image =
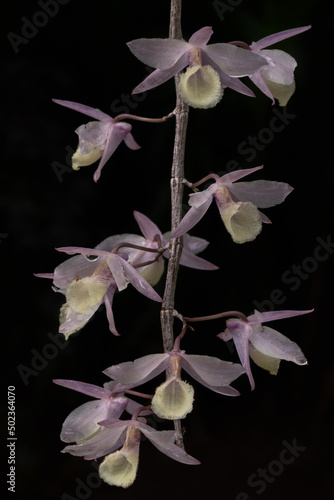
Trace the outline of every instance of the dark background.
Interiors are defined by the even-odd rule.
[[[212,242],[202,256],[221,266],[214,273],[181,268],[175,306],[184,315],[210,314],[235,308],[249,315],[256,305],[278,309],[315,309],[313,314],[270,324],[300,345],[309,362],[308,367],[282,362],[277,378],[252,365],[257,388],[251,393],[245,376],[233,384],[242,392],[239,398],[222,397],[193,383],[196,393],[194,409],[185,421],[187,451],[203,463],[197,467],[182,465],[162,455],[149,442],[142,442],[138,478],[128,491],[98,484],[93,464],[60,452],[63,447],[59,437],[62,422],[71,410],[88,400],[86,396],[53,385],[52,378],[74,379],[101,385],[107,380],[101,371],[110,365],[161,351],[159,307],[130,288],[115,298],[114,313],[121,337],[111,335],[103,308],[88,325],[65,344],[57,335],[59,310],[64,298],[51,290],[51,281],[34,278],[33,272],[51,272],[65,257],[54,248],[70,245],[93,247],[109,235],[125,232],[139,233],[132,212],[139,209],[157,223],[163,232],[169,229],[169,178],[173,141],[174,122],[155,125],[132,122],[134,137],[143,149],[133,152],[122,144],[103,170],[98,184],[93,182],[94,165],[73,173],[68,159],[78,143],[74,130],[89,118],[52,103],[51,97],[81,102],[113,115],[127,111],[146,116],[164,116],[174,108],[173,80],[135,99],[130,92],[148,73],[124,45],[134,38],[168,36],[169,1],[122,2],[118,1],[92,2],[69,0],[52,16],[37,17],[42,8],[38,1],[14,1],[2,8],[2,144],[0,218],[0,253],[2,288],[3,383],[2,396],[5,400],[7,386],[16,386],[16,495],[6,491],[7,462],[2,469],[4,498],[71,498],[131,498],[145,494],[162,498],[209,494],[215,500],[327,498],[332,481],[333,417],[331,409],[334,381],[331,345],[333,330],[330,313],[332,306],[333,248],[315,254],[320,242],[333,239],[332,154],[332,132],[330,35],[333,19],[329,2],[268,0],[239,2],[183,1],[183,32],[185,39],[202,26],[213,26],[212,43],[240,39],[249,43],[281,30],[312,24],[312,29],[275,46],[290,53],[299,62],[295,73],[297,90],[287,106],[290,121],[251,157],[239,145],[251,137],[265,138],[271,119],[280,108],[249,84],[258,96],[255,100],[227,89],[222,101],[214,110],[190,110],[186,157],[186,176],[194,182],[210,172],[222,173],[233,164],[245,169],[264,164],[264,170],[251,176],[287,182],[295,188],[284,204],[264,211],[273,221],[254,242],[238,246],[230,240],[214,206],[192,232]],[[206,354],[237,361],[236,354],[215,336],[225,328],[223,320],[196,326],[195,333],[188,333],[181,346],[189,353]],[[284,447],[283,442],[294,443],[303,448],[298,457],[262,489],[247,481],[262,468],[271,470]],[[34,19],[43,24],[14,50],[7,34],[22,35],[23,24]],[[159,428],[170,428],[169,423],[150,422]],[[2,432],[6,439],[6,404]],[[163,294],[163,279],[155,289]],[[89,486],[78,490],[78,481]]]

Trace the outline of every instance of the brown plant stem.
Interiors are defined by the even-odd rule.
[[[189,107],[184,103],[179,94],[178,90],[179,74],[175,76],[176,96],[175,118],[176,119],[174,145],[170,184],[171,188],[171,231],[175,230],[182,218],[182,206],[184,170],[184,159]],[[175,294],[179,265],[182,249],[182,238],[174,238],[170,240],[169,253],[169,257],[167,271],[165,288],[162,305],[161,314],[161,323],[164,352],[173,350],[174,339],[173,326],[174,322],[174,318],[173,314],[174,310]],[[171,0],[170,16],[169,37],[175,39],[182,39],[181,18],[181,10],[182,0]],[[180,420],[175,420],[174,425],[176,433],[176,444],[184,449],[181,424]]]

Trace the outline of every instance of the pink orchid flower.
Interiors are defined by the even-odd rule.
[[[143,422],[133,418],[129,420],[108,419],[98,423],[104,427],[99,433],[84,443],[76,445],[70,445],[65,447],[62,451],[67,452],[75,456],[81,456],[88,460],[94,460],[105,455],[104,461],[99,465],[99,475],[107,484],[123,487],[128,487],[134,482],[137,471],[139,455],[140,438],[142,434],[161,452],[173,459],[184,464],[193,465],[200,465],[199,461],[185,452],[184,450],[175,444],[175,431],[169,430],[157,431],[150,426]]]
[[[102,429],[98,422],[111,418],[117,419],[126,411],[132,415],[136,411],[142,406],[140,404],[132,400],[123,394],[124,390],[131,389],[131,385],[126,387],[113,381],[105,383],[103,387],[72,380],[54,379],[53,382],[59,385],[85,394],[95,399],[81,405],[71,412],[65,420],[63,424],[60,439],[67,443],[75,442],[77,443],[86,441]],[[143,416],[149,412],[142,412]]]
[[[132,126],[125,122],[119,121],[115,122],[113,118],[98,109],[92,108],[85,105],[65,100],[53,99],[53,102],[69,108],[89,116],[96,120],[80,126],[75,131],[79,137],[79,145],[76,151],[72,157],[72,168],[77,171],[81,167],[91,165],[100,159],[99,165],[93,176],[95,182],[97,182],[101,174],[101,170],[123,140],[130,149],[135,150],[141,148],[134,139],[131,133]]]
[[[156,301],[162,301],[161,297],[152,288],[160,279],[164,270],[164,257],[168,258],[168,249],[155,262],[149,263],[155,253],[144,251],[166,246],[169,239],[169,233],[163,235],[155,223],[143,214],[135,211],[134,216],[144,236],[132,234],[121,234],[107,238],[94,248],[69,247],[57,249],[70,254],[79,254],[67,260],[58,266],[53,273],[38,273],[34,276],[52,279],[55,291],[62,293],[66,296],[66,303],[61,307],[59,332],[64,334],[67,339],[70,335],[84,327],[97,310],[101,304],[105,304],[110,331],[115,335],[119,335],[115,325],[112,307],[113,300],[116,290],[122,291],[131,283],[139,292]],[[195,255],[205,249],[208,243],[205,239],[185,235],[184,246],[181,257],[181,264],[193,268],[205,270],[214,270],[219,268],[215,265]],[[144,249],[133,248],[125,246],[120,249],[120,256],[110,251],[121,243],[138,246]]]
[[[266,48],[280,41],[309,30],[311,25],[302,27],[290,29],[268,36],[252,43],[249,47],[253,54],[257,54],[264,58],[269,63],[257,72],[249,77],[259,89],[275,103],[275,98],[278,99],[281,106],[285,106],[295,91],[294,71],[297,65],[297,63],[294,58],[282,50],[274,49],[267,50]]]
[[[271,222],[258,208],[267,208],[283,202],[286,197],[293,189],[289,184],[274,181],[258,180],[250,182],[235,182],[244,177],[264,167],[260,166],[251,169],[237,170],[219,177],[215,174],[209,175],[216,180],[206,190],[190,194],[189,203],[192,207],[186,214],[172,235],[173,238],[178,237],[187,232],[204,216],[212,202],[215,198],[222,219],[227,230],[235,243],[242,243],[254,240],[262,228],[262,224]]]
[[[215,357],[202,355],[188,355],[182,350],[174,347],[173,351],[160,354],[147,355],[132,362],[125,362],[107,368],[104,373],[118,382],[125,385],[141,385],[157,376],[164,371],[168,370],[167,380],[157,388],[152,401],[152,409],[159,417],[173,420],[183,418],[192,410],[194,391],[191,385],[181,379],[181,369],[185,370],[191,377],[204,386],[217,393],[229,396],[238,396],[240,392],[228,385],[245,372],[241,365],[221,360]]]
[[[221,87],[229,87],[236,91],[249,96],[254,96],[253,92],[239,80],[240,77],[253,75],[267,64],[266,60],[258,55],[227,43],[207,44],[213,33],[212,27],[203,27],[192,35],[188,41],[168,38],[164,39],[139,39],[132,41],[127,44],[132,53],[142,62],[156,69],[142,82],[134,89],[133,93],[138,93],[146,91],[164,83],[186,67],[188,67],[180,88],[183,97],[187,102],[187,96],[190,100],[189,104],[196,107],[210,107],[216,104],[221,96]],[[210,106],[210,95],[213,99]],[[207,99],[209,104],[205,105]]]
[[[280,360],[284,360],[291,361],[299,365],[306,365],[307,361],[299,346],[277,331],[271,328],[262,325],[262,323],[307,314],[313,312],[313,309],[300,311],[287,310],[263,312],[264,313],[257,312],[247,317],[247,321],[239,318],[233,318],[226,321],[227,329],[217,336],[225,341],[233,339],[236,348],[242,365],[245,369],[249,379],[252,391],[255,387],[255,382],[251,371],[249,357],[259,366],[276,375],[278,371]]]

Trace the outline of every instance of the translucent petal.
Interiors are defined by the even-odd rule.
[[[241,77],[251,75],[257,72],[267,64],[267,61],[261,56],[239,47],[226,43],[218,43],[206,46],[203,52],[209,56],[209,58],[215,62],[225,74],[231,77]]]
[[[277,331],[271,328],[262,326],[253,325],[250,330],[249,339],[253,346],[259,351],[265,355],[293,362],[299,365],[303,365],[307,364],[307,360],[298,345]]]
[[[169,38],[165,39],[154,38],[150,39],[142,38],[126,43],[132,53],[143,63],[155,68],[166,69],[174,65],[185,52],[189,51],[190,47],[188,43],[182,40],[172,39]]]
[[[264,208],[270,207],[282,203],[285,199],[293,190],[293,188],[287,184],[282,182],[263,180],[255,180],[257,181],[243,182],[238,182],[227,186],[235,201],[248,201],[252,203],[257,207]]]
[[[132,362],[126,362],[111,366],[102,372],[104,373],[113,379],[126,385],[134,384],[139,385],[153,378],[163,372],[167,368],[169,361],[169,353],[164,353],[162,354],[153,354],[142,357]]]

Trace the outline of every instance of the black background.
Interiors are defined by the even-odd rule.
[[[187,451],[203,463],[197,467],[182,465],[162,455],[148,442],[142,442],[138,478],[128,491],[97,484],[93,464],[60,452],[63,446],[59,439],[61,424],[70,411],[87,400],[87,396],[53,385],[52,378],[74,379],[101,385],[107,380],[101,371],[110,365],[162,350],[158,306],[130,288],[115,298],[114,313],[121,337],[109,333],[104,310],[99,311],[88,325],[65,344],[57,336],[59,308],[64,298],[51,290],[51,282],[34,277],[33,272],[51,272],[65,257],[54,248],[71,245],[92,247],[111,234],[139,231],[131,212],[138,209],[157,223],[163,232],[169,229],[169,182],[174,126],[173,121],[157,125],[132,122],[134,136],[143,149],[133,152],[122,144],[103,170],[98,184],[93,182],[94,165],[73,173],[68,159],[77,145],[76,127],[88,120],[82,115],[52,103],[51,97],[81,102],[113,115],[127,111],[146,116],[165,116],[175,107],[173,80],[135,99],[130,92],[148,73],[124,45],[134,38],[168,36],[169,8],[168,0],[138,2],[69,0],[54,16],[37,16],[43,10],[37,1],[15,1],[5,6],[2,18],[2,134],[0,244],[2,290],[3,386],[1,395],[5,401],[7,386],[16,386],[16,495],[6,491],[7,462],[1,470],[5,498],[71,498],[131,498],[145,494],[162,498],[209,494],[214,499],[311,499],[328,496],[332,478],[333,421],[330,413],[334,382],[331,343],[333,332],[331,316],[332,300],[333,248],[315,253],[321,241],[330,241],[333,236],[332,157],[332,123],[329,36],[333,21],[328,2],[280,0],[223,2],[231,8],[224,13],[215,1],[183,1],[183,34],[185,39],[202,26],[213,26],[212,43],[241,39],[248,43],[284,29],[312,24],[311,30],[276,45],[299,61],[295,73],[297,90],[287,106],[288,122],[279,133],[267,133],[274,113],[281,110],[249,83],[257,96],[255,100],[227,89],[221,103],[212,110],[190,110],[186,157],[186,176],[193,182],[210,172],[223,173],[233,163],[244,169],[264,164],[264,170],[249,177],[284,181],[296,188],[283,204],[265,211],[272,221],[252,244],[234,245],[225,231],[214,206],[191,233],[211,241],[203,256],[221,266],[215,273],[181,268],[175,306],[184,315],[210,314],[235,308],[249,315],[257,304],[278,309],[315,309],[313,314],[270,324],[299,344],[308,359],[308,367],[283,362],[276,378],[253,366],[257,389],[251,393],[245,376],[233,384],[242,392],[239,398],[222,397],[193,383],[196,393],[194,409],[185,421]],[[236,355],[215,336],[226,327],[223,321],[197,325],[194,333],[188,332],[181,346],[189,353],[206,354],[237,361]],[[283,441],[303,447],[297,458],[263,489],[248,482],[250,476],[273,466],[284,447]],[[41,24],[15,51],[8,34],[21,35],[27,19]],[[251,136],[261,140],[253,159],[239,146]],[[4,403],[2,435],[6,438],[7,407]],[[77,490],[78,478],[89,488]],[[168,424],[150,421],[159,428],[169,428]],[[155,289],[163,294],[163,279]],[[3,439],[5,461],[9,452]],[[27,369],[25,380],[18,371]]]

